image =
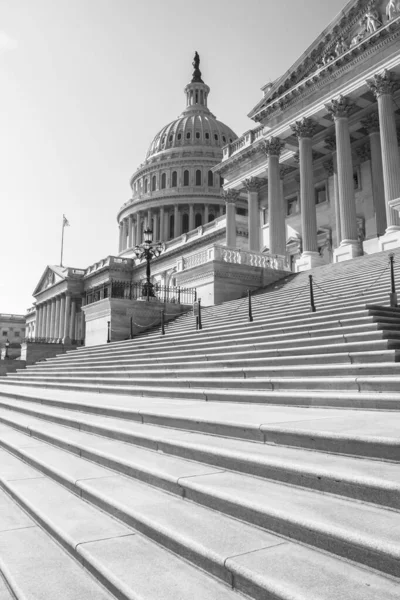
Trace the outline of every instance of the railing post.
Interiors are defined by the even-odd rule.
[[[310,295],[310,302],[311,312],[316,312],[316,307],[314,302],[313,285],[313,280],[312,275],[309,275],[309,279]]]
[[[164,335],[165,335],[165,317],[164,310],[161,310],[161,334]]]
[[[397,307],[397,296],[395,286],[394,262],[394,255],[392,252],[389,256],[390,263],[391,279],[391,285],[390,302],[390,306],[393,307]]]
[[[252,290],[248,289],[248,318],[249,322],[253,322],[252,307],[251,295],[251,291]]]
[[[133,318],[131,315],[130,320],[130,339],[133,339]]]
[[[107,323],[107,343],[110,343],[111,341],[111,323],[109,320]]]
[[[195,289],[194,292],[194,302],[198,301],[197,300],[197,289]]]
[[[180,304],[180,296],[181,290],[179,285],[178,290],[178,299],[177,303]]]
[[[198,329],[200,330],[202,329],[201,312],[201,300],[199,297],[198,302]]]

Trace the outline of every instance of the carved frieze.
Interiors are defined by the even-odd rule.
[[[280,156],[281,152],[285,145],[285,143],[280,140],[281,139],[275,137],[271,137],[271,138],[265,141],[264,141],[262,146],[264,151],[267,156]]]
[[[297,170],[293,167],[288,165],[281,165],[280,168],[280,178],[282,179],[288,175],[289,175],[295,172]]]
[[[332,176],[334,173],[334,164],[333,160],[329,160],[322,163],[325,171],[327,172],[328,176]]]
[[[297,121],[290,126],[294,134],[299,138],[312,138],[315,132],[316,127],[315,122],[311,119],[306,117],[301,120]]]
[[[336,137],[334,136],[327,136],[324,140],[325,147],[331,151],[333,152],[336,151]]]

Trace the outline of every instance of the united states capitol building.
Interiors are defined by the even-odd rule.
[[[139,316],[132,311],[133,289],[145,279],[146,261],[137,258],[135,248],[144,242],[144,231],[151,229],[162,254],[151,264],[151,279],[159,302],[166,293],[178,305],[180,290],[194,289],[205,306],[236,298],[294,272],[303,271],[325,263],[339,262],[400,246],[400,162],[399,151],[400,103],[400,4],[390,1],[351,0],[337,17],[282,76],[262,87],[262,97],[249,112],[255,127],[239,137],[210,111],[212,95],[196,51],[191,80],[185,88],[181,116],[161,129],[151,141],[144,160],[130,179],[130,197],[118,210],[119,245],[108,256],[85,268],[48,266],[34,291],[35,305],[27,317],[27,337],[90,344],[126,339],[133,314],[136,323]],[[147,322],[141,309],[139,326],[150,325],[155,314]],[[190,303],[195,299],[189,295],[182,302]]]

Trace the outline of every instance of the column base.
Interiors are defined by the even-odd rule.
[[[65,344],[71,344],[71,340],[70,337],[67,336],[67,337],[62,338],[62,343]]]
[[[325,262],[318,252],[305,251],[301,256],[296,262],[295,268],[296,272],[300,272],[312,269],[312,268],[320,266],[326,263]]]
[[[340,246],[334,250],[333,255],[333,262],[336,263],[341,262],[355,258],[361,256],[363,252],[361,244],[358,241],[346,240],[341,242]]]
[[[380,250],[383,251],[392,249],[400,247],[400,228],[396,227],[397,226],[392,226],[387,229],[384,235],[379,238],[379,242]]]

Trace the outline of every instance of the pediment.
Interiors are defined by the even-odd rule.
[[[256,121],[259,121],[258,114],[266,106],[295,87],[302,81],[335,61],[352,49],[363,43],[373,32],[389,22],[389,16],[386,9],[388,2],[384,0],[380,0],[374,3],[369,0],[350,0],[344,8],[288,70],[280,77],[273,82],[263,87],[264,97],[252,110],[248,116]],[[400,14],[391,15],[392,19],[400,16]]]
[[[66,275],[69,270],[62,267],[48,265],[50,266],[47,266],[36,287],[32,295],[35,296],[46,290],[48,288],[66,279]]]

